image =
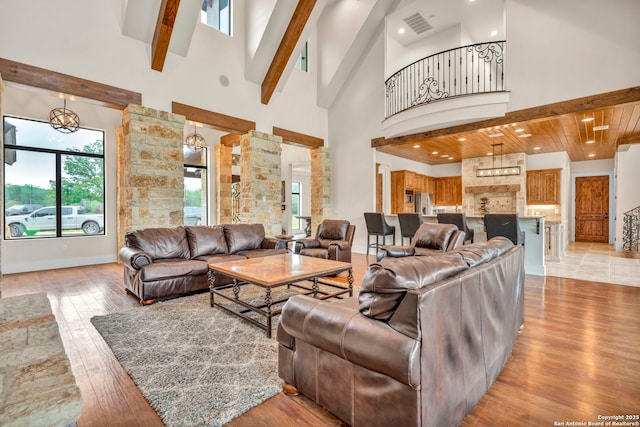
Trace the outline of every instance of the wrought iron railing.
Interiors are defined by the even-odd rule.
[[[506,91],[505,78],[505,51],[506,41],[496,41],[465,46],[449,50],[418,60],[392,75],[386,82],[386,95],[385,118],[416,106],[447,98],[476,94]]]
[[[232,223],[240,223],[240,182],[233,182],[232,185]]]
[[[640,239],[640,206],[639,206],[629,211],[624,213],[623,234],[623,252],[632,253],[640,253],[640,249],[639,245]]]

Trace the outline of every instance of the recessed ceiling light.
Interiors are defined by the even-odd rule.
[[[436,151],[433,151],[432,154],[434,155],[436,155],[440,152]]]
[[[590,157],[595,157],[595,154],[593,153],[591,153],[587,156]]]
[[[589,140],[584,143],[588,144],[592,144],[596,141],[592,140]]]
[[[519,133],[524,131],[524,129],[522,128],[518,128],[520,129],[516,129],[515,132]]]
[[[589,117],[585,118],[581,120],[583,122],[587,122],[592,121],[595,119],[592,117]]]
[[[594,126],[593,129],[594,131],[607,130],[609,127],[609,125],[603,125],[601,126]]]
[[[488,134],[488,136],[492,138],[497,137],[504,136],[504,134],[499,132],[491,134]]]
[[[401,26],[398,30],[398,34],[402,35],[403,34],[405,33],[405,29],[402,27]]]
[[[413,148],[420,148],[420,145],[419,144],[415,144],[414,146],[413,144]]]
[[[451,156],[447,158],[450,160],[453,160],[455,158]]]
[[[540,147],[535,147],[532,149],[536,150],[540,150],[542,148]]]
[[[495,30],[491,32],[490,34],[491,36],[495,36],[499,33]]]
[[[519,135],[520,138],[526,138],[532,136],[532,134],[528,133],[523,134]]]
[[[440,156],[442,158],[449,157],[449,155],[445,154]]]
[[[460,138],[458,138],[458,141],[464,141],[467,139],[463,137]]]
[[[488,152],[487,155],[490,156],[494,155],[494,153],[490,152]]]

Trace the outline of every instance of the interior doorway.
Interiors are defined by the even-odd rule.
[[[609,175],[602,175],[600,176],[584,176],[575,178],[575,242],[584,242],[609,243]]]

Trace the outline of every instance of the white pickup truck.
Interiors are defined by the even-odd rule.
[[[48,231],[56,229],[56,210],[55,206],[47,206],[34,211],[27,215],[17,215],[6,217],[10,232],[11,237],[19,237],[26,233],[28,235],[33,235],[40,231]],[[82,206],[62,206],[62,230],[77,230],[81,229],[86,234],[99,234],[104,228],[104,214],[87,214]]]

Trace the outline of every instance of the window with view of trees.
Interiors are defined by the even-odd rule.
[[[300,182],[292,182],[291,204],[292,222],[292,229],[297,230],[301,229],[300,219],[297,217],[301,215]]]
[[[81,128],[76,132],[68,134],[57,132],[46,122],[7,116],[3,119],[4,145],[4,199],[5,219],[11,239],[47,237],[61,237],[91,234],[104,234],[104,131]]]
[[[183,150],[184,158],[184,225],[208,225],[207,210],[208,203],[207,190],[207,150],[193,151],[185,146]]]

